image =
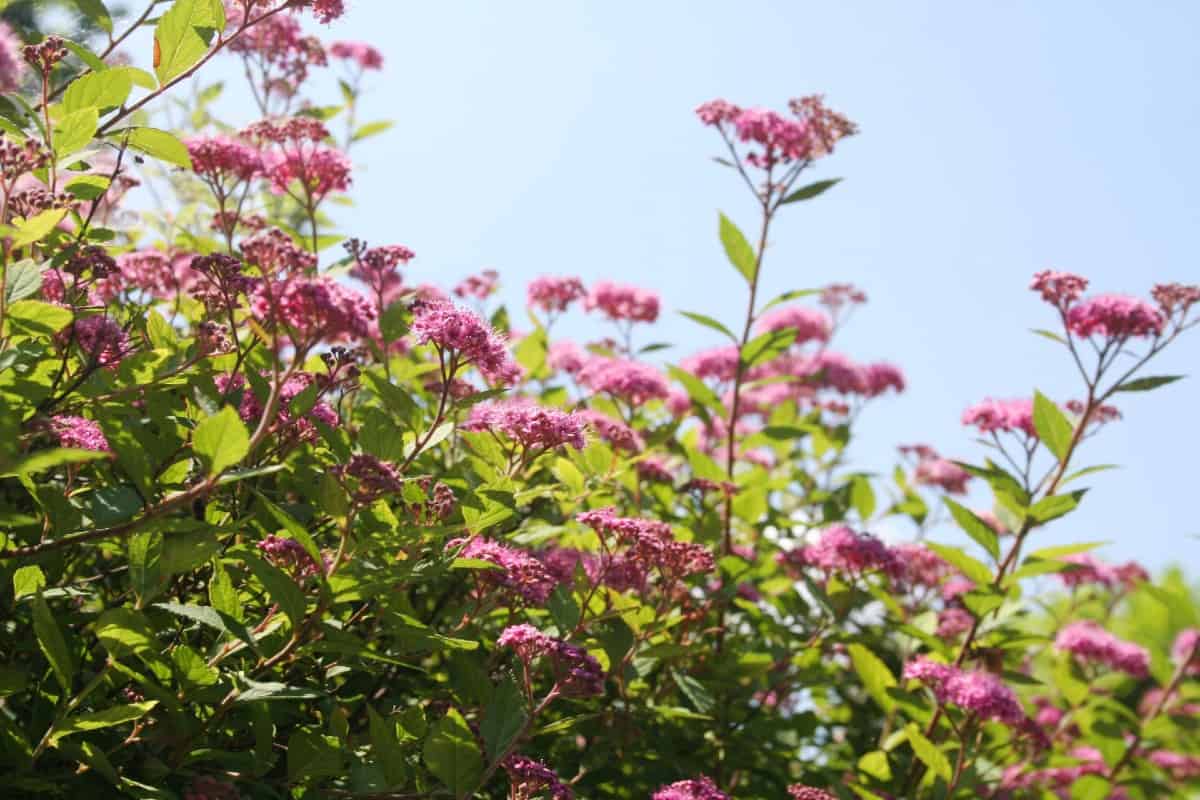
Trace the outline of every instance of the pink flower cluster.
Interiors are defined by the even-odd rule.
[[[489,379],[501,384],[510,384],[516,381],[521,373],[520,367],[512,360],[505,341],[488,325],[473,312],[444,301],[418,303],[415,307],[411,331],[418,344],[431,344],[474,366]]]
[[[768,170],[775,165],[810,160],[832,152],[837,141],[856,132],[856,126],[844,117],[826,108],[818,95],[790,100],[791,118],[770,110],[758,108],[743,109],[725,100],[716,100],[704,103],[695,110],[702,123],[716,127],[725,133],[727,124],[740,141],[762,148],[746,154],[745,161],[753,166]]]
[[[287,379],[280,388],[279,408],[275,425],[280,434],[294,437],[297,442],[314,441],[318,435],[318,430],[311,420],[316,420],[331,428],[339,427],[340,422],[336,411],[326,403],[318,400],[306,415],[295,419],[289,410],[291,402],[311,385],[320,379],[312,373],[299,373]],[[227,375],[218,375],[214,381],[217,388],[222,394],[228,396],[238,391],[242,392],[238,407],[239,416],[245,423],[258,425],[265,411],[258,397],[245,386],[245,380],[241,374]]]
[[[568,445],[580,451],[585,445],[585,419],[578,413],[538,405],[530,401],[517,399],[504,402],[487,402],[474,406],[468,420],[463,426],[466,430],[481,430],[501,433],[517,442],[526,450],[546,450]]]
[[[910,587],[916,586],[935,587],[939,585],[954,572],[953,568],[936,553],[919,543],[908,542],[896,544],[890,548],[894,560],[898,562],[900,575],[904,584]]]
[[[1145,569],[1135,562],[1128,562],[1122,565],[1110,565],[1088,553],[1078,553],[1065,556],[1058,559],[1071,565],[1069,569],[1062,571],[1058,575],[1063,584],[1072,588],[1088,584],[1096,584],[1112,589],[1122,588],[1131,589],[1140,583],[1146,581],[1149,577]]]
[[[355,260],[355,264],[349,272],[350,276],[362,282],[371,288],[376,297],[381,310],[399,298],[403,292],[403,280],[398,271],[399,266],[406,266],[416,255],[408,248],[401,245],[389,245],[372,248],[368,248],[359,240],[351,240],[345,245]]]
[[[983,401],[966,409],[962,417],[962,424],[974,426],[984,433],[1009,432],[1021,432],[1030,437],[1036,437],[1037,433],[1033,423],[1033,400],[1025,398],[998,400],[988,398]]]
[[[106,367],[115,365],[132,350],[126,331],[120,327],[115,320],[105,315],[94,315],[76,319],[69,331],[69,335],[79,347],[87,361],[97,366]]]
[[[1066,320],[1068,330],[1080,337],[1101,336],[1114,339],[1123,339],[1134,337],[1158,336],[1162,334],[1165,321],[1159,310],[1149,303],[1138,298],[1109,294],[1090,298],[1074,305],[1068,310]]]
[[[1046,270],[1035,274],[1030,286],[1031,290],[1039,292],[1044,300],[1059,309],[1064,310],[1080,298],[1089,285],[1089,281],[1084,277],[1071,273]]]
[[[323,145],[292,145],[278,151],[268,152],[264,157],[264,170],[271,183],[272,190],[279,194],[288,193],[293,182],[298,182],[307,196],[311,197],[314,203],[318,203],[332,192],[346,192],[352,184],[351,172],[352,166],[348,157],[336,148]]]
[[[1187,285],[1176,283],[1154,285],[1151,293],[1163,314],[1170,317],[1177,313],[1186,314],[1192,305],[1200,302],[1200,285]]]
[[[669,393],[669,386],[663,375],[654,367],[644,363],[626,359],[595,357],[586,362],[576,376],[579,383],[597,392],[606,393],[638,407],[652,399],[665,399]]]
[[[703,545],[674,540],[669,524],[657,520],[623,517],[618,517],[614,508],[602,508],[579,513],[576,517],[577,521],[595,530],[602,538],[611,537],[618,543],[628,546],[628,555],[637,563],[647,568],[657,568],[668,580],[677,580],[689,575],[710,572],[715,569],[715,563],[711,550]]]
[[[329,48],[329,54],[335,58],[355,62],[361,70],[380,70],[383,66],[383,55],[377,48],[365,42],[351,41],[338,41],[332,43]]]
[[[531,308],[536,308],[548,313],[562,313],[573,303],[587,296],[587,291],[580,279],[576,277],[541,276],[531,281],[527,287],[527,305]]]
[[[247,262],[258,266],[264,274],[282,274],[287,275],[310,272],[316,268],[317,258],[314,254],[297,245],[291,237],[280,229],[272,227],[262,230],[242,240],[239,246]]]
[[[797,784],[793,784],[786,789],[792,800],[838,800],[835,796],[826,791],[814,787]]]
[[[301,544],[294,539],[281,537],[272,534],[258,542],[257,546],[272,564],[289,573],[297,580],[311,576],[326,573],[330,565],[327,560],[319,565]]]
[[[1055,649],[1070,653],[1080,660],[1102,664],[1116,670],[1123,671],[1135,677],[1144,677],[1149,674],[1150,659],[1149,654],[1144,648],[1116,637],[1093,621],[1076,621],[1059,630],[1055,640]]]
[[[50,430],[58,437],[60,446],[67,448],[75,448],[98,452],[111,452],[111,448],[105,436],[100,427],[95,421],[78,416],[64,415],[58,415],[50,419]]]
[[[735,345],[726,345],[699,352],[682,360],[679,367],[701,379],[710,379],[720,382],[732,381],[736,376],[740,357],[739,348]]]
[[[1178,634],[1173,644],[1171,652],[1175,663],[1185,667],[1185,673],[1189,675],[1200,675],[1200,628],[1188,628]]]
[[[268,76],[267,91],[276,90],[287,96],[292,95],[308,76],[310,67],[324,67],[327,63],[326,53],[318,37],[304,35],[300,22],[292,14],[274,14],[256,22],[229,42],[229,51],[256,62]],[[226,0],[226,13],[230,29],[241,25],[245,17],[238,1]]]
[[[581,370],[589,358],[588,354],[572,341],[564,339],[554,342],[549,346],[547,356],[547,364],[551,369],[573,375]]]
[[[193,171],[224,189],[228,189],[225,182],[231,178],[237,181],[250,180],[262,172],[263,162],[260,152],[246,144],[228,136],[219,135],[215,136],[197,136],[187,139],[185,143],[192,161]]]
[[[1154,750],[1147,756],[1147,760],[1155,766],[1167,772],[1177,781],[1187,781],[1200,777],[1200,755],[1180,753],[1166,750]]]
[[[621,421],[613,419],[602,412],[592,409],[585,409],[577,413],[596,434],[615,449],[633,453],[641,452],[645,446],[644,440],[636,431]]]
[[[0,22],[0,94],[6,94],[14,92],[20,87],[25,71],[25,63],[21,53],[22,43],[9,25],[5,22]]]
[[[939,702],[955,705],[985,720],[995,720],[1013,727],[1022,727],[1027,719],[1023,709],[1014,692],[991,673],[983,671],[965,671],[951,665],[933,661],[924,657],[919,657],[905,664],[902,676],[907,680],[917,680],[930,688]]]
[[[541,561],[521,550],[483,538],[472,538],[459,553],[460,558],[485,561],[495,564],[500,569],[479,571],[478,577],[481,582],[508,590],[527,604],[538,606],[544,605],[558,582]],[[452,540],[447,547],[455,547],[461,544],[461,540]]]
[[[865,533],[859,533],[844,525],[834,525],[823,530],[815,542],[785,556],[787,562],[795,565],[815,567],[830,573],[837,572],[853,574],[879,571],[898,578],[902,573],[903,569],[894,552],[878,538]]]
[[[359,293],[327,276],[309,278],[299,277],[273,283],[265,282],[259,284],[251,299],[252,311],[258,319],[277,325],[285,325],[296,340],[297,346],[367,337],[376,314],[375,308]]]
[[[792,329],[797,332],[795,344],[803,344],[811,341],[828,342],[832,333],[832,322],[827,314],[819,310],[798,306],[788,306],[771,311],[761,316],[756,326],[759,333],[773,332]]]
[[[658,294],[649,290],[627,285],[618,284],[610,281],[600,281],[595,284],[584,300],[584,306],[587,311],[598,310],[610,320],[654,323],[660,314],[660,299]]]
[[[959,495],[965,494],[967,490],[967,484],[971,477],[969,473],[953,462],[942,458],[935,454],[931,457],[920,458],[913,474],[913,481],[920,485],[937,487],[948,493]]]
[[[652,795],[652,800],[730,800],[729,796],[722,792],[710,778],[705,775],[698,778],[678,781],[662,787]]]
[[[543,763],[521,755],[513,754],[506,758],[501,764],[508,775],[512,786],[512,800],[529,800],[540,795],[547,795],[553,800],[573,800],[574,796],[573,790],[568,785],[564,784],[554,771]]]
[[[473,298],[480,301],[485,300],[496,292],[498,288],[499,273],[492,269],[485,269],[481,273],[469,276],[454,287],[453,292],[458,298]]]
[[[597,660],[581,648],[542,633],[528,624],[520,624],[504,629],[497,641],[499,647],[512,647],[519,657],[527,666],[540,657],[546,657],[551,661],[559,688],[564,694],[583,696],[604,694],[604,673]]]
[[[832,390],[842,395],[857,395],[868,398],[878,397],[890,389],[902,393],[906,387],[906,381],[900,369],[888,363],[858,364],[843,354],[830,351],[822,351],[811,355],[784,355],[751,371],[753,379],[789,376],[803,382],[804,388]]]
[[[403,491],[404,481],[397,467],[370,454],[355,454],[347,464],[335,466],[332,473],[343,479],[353,478],[356,484],[355,495],[357,501],[365,505],[389,494],[397,494]]]

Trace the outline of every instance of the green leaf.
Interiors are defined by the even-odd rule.
[[[69,39],[63,38],[63,42],[64,46],[79,58],[92,70],[96,72],[101,72],[108,69],[108,65],[86,47]]]
[[[1089,551],[1102,546],[1107,542],[1097,541],[1050,547],[1031,552],[1023,561],[1027,562],[1034,560],[1047,560],[1056,559],[1066,556]]]
[[[26,596],[37,595],[46,587],[46,579],[41,569],[34,564],[17,569],[14,573],[12,579],[14,594],[14,600],[19,600]]]
[[[1057,333],[1042,329],[1031,329],[1031,332],[1044,338],[1046,338],[1057,343],[1067,345],[1067,340]]]
[[[775,297],[765,304],[757,312],[757,316],[761,316],[762,313],[779,304],[803,297],[820,294],[821,290],[817,289],[805,289],[803,290],[790,290]]]
[[[45,336],[57,333],[71,323],[74,317],[70,308],[31,299],[24,299],[14,303],[9,307],[6,321],[9,327],[18,332],[36,336]]]
[[[16,231],[12,244],[13,247],[24,247],[39,242],[51,233],[58,225],[67,213],[65,207],[44,211],[32,217],[20,221],[14,224]]]
[[[80,175],[70,180],[64,187],[65,191],[80,199],[91,201],[102,197],[108,189],[111,183],[109,177],[98,175]]]
[[[103,71],[84,74],[69,84],[63,96],[63,107],[68,114],[91,108],[102,110],[121,106],[132,92],[133,80],[131,73],[125,69],[116,68]]]
[[[38,592],[33,601],[33,627],[40,648],[48,660],[57,679],[65,692],[71,693],[74,671],[73,660],[64,638],[53,615],[45,601]]]
[[[88,713],[66,718],[52,729],[50,740],[53,744],[68,736],[78,733],[106,728],[138,720],[158,705],[158,701],[152,700],[110,708],[98,712]]]
[[[996,532],[983,520],[970,510],[948,497],[944,497],[944,501],[954,519],[961,529],[986,551],[993,559],[998,560],[1000,555],[999,541]]]
[[[981,562],[967,554],[958,548],[927,541],[926,546],[964,574],[964,576],[981,586],[991,583],[993,577],[990,569]]]
[[[749,284],[754,282],[757,265],[755,252],[744,235],[731,220],[722,213],[719,217],[719,235],[727,257]]]
[[[7,471],[3,473],[2,477],[31,475],[46,471],[62,465],[83,463],[91,461],[106,459],[109,454],[95,451],[69,448],[57,448],[38,452],[28,456]]]
[[[232,618],[241,619],[241,606],[238,600],[237,592],[227,570],[219,560],[214,559],[212,563],[213,573],[208,583],[209,600],[213,609]]]
[[[1103,800],[1109,797],[1112,787],[1110,782],[1103,777],[1094,775],[1084,775],[1070,784],[1070,800]]]
[[[42,282],[43,265],[39,264],[31,259],[23,259],[8,265],[5,284],[6,302],[9,306],[16,301],[32,296],[40,290]]]
[[[255,492],[256,496],[268,512],[287,532],[288,537],[300,543],[315,564],[321,564],[323,558],[319,548],[307,530],[289,514],[259,492]]]
[[[368,706],[369,724],[369,733],[375,762],[382,770],[389,786],[395,786],[404,782],[409,775],[405,765],[405,756],[396,734],[396,727],[394,723],[381,717],[372,707]]]
[[[242,677],[241,681],[246,684],[247,688],[241,691],[237,698],[238,703],[251,703],[259,701],[281,701],[303,699],[312,699],[322,696],[319,692],[304,688],[291,686],[276,682],[258,682]]]
[[[287,751],[287,772],[289,781],[298,782],[306,778],[334,777],[344,773],[341,741],[337,738],[306,730],[297,730],[288,738]]]
[[[937,776],[948,782],[952,774],[950,762],[937,746],[924,736],[916,723],[909,723],[905,729],[906,737],[916,756]]]
[[[794,191],[781,201],[781,205],[795,202],[808,200],[817,197],[840,182],[842,178],[836,178],[814,182]]]
[[[861,475],[857,475],[852,478],[850,485],[850,502],[862,521],[868,521],[876,509],[876,496],[869,479]]]
[[[151,127],[136,127],[127,129],[128,135],[127,143],[132,148],[158,159],[186,169],[192,169],[192,161],[185,144],[172,133]]]
[[[1129,392],[1137,392],[1148,391],[1174,382],[1182,379],[1187,376],[1181,375],[1168,375],[1164,376],[1150,376],[1131,380],[1117,386],[1114,391]]]
[[[887,712],[894,708],[895,702],[887,691],[897,686],[897,680],[883,661],[861,644],[852,643],[847,647],[854,668],[869,695]]]
[[[109,12],[102,0],[71,0],[84,16],[94,22],[104,31],[109,34],[113,33],[113,22]]]
[[[99,122],[99,116],[97,108],[91,107],[67,114],[58,121],[54,128],[53,141],[54,152],[60,159],[81,150],[89,144],[96,132]]]
[[[141,607],[159,591],[163,578],[161,567],[162,553],[162,535],[155,532],[140,532],[129,539],[128,545],[130,581],[133,590],[138,599],[137,607]]]
[[[294,580],[286,573],[248,551],[241,551],[238,556],[264,587],[271,598],[290,620],[294,631],[299,629],[305,618],[306,603],[304,594]]]
[[[482,758],[474,736],[459,712],[453,708],[434,725],[423,747],[423,757],[431,773],[450,789],[455,797],[464,798],[471,794],[476,788],[482,773]]]
[[[1111,464],[1102,464],[1088,467],[1079,470],[1072,473],[1063,479],[1059,485],[1063,486],[1077,479],[1087,475],[1109,470],[1114,469],[1119,469],[1119,465]]]
[[[742,357],[748,369],[770,361],[787,350],[795,341],[798,332],[794,327],[766,332],[748,341],[741,351]]]
[[[672,670],[671,674],[674,681],[684,695],[699,713],[706,714],[713,710],[717,702],[711,693],[702,683],[693,677],[679,670]]]
[[[1085,489],[1065,494],[1053,495],[1045,498],[1029,508],[1029,515],[1036,523],[1045,523],[1071,512],[1076,508],[1087,490]]]
[[[154,34],[155,48],[155,72],[162,86],[191,68],[207,53],[213,32],[224,29],[224,11],[220,0],[175,0],[170,9],[159,18]]]
[[[193,433],[193,450],[207,463],[210,475],[215,475],[238,463],[247,455],[249,447],[249,435],[236,410],[226,405],[221,411],[201,421],[196,427]]]
[[[186,689],[195,689],[215,685],[220,677],[219,671],[214,667],[209,666],[203,657],[194,650],[186,645],[179,645],[172,651],[171,656],[180,684]]]
[[[353,143],[359,141],[386,131],[394,126],[394,121],[388,120],[374,121],[376,122],[367,123],[355,130],[352,139]]]
[[[680,314],[704,326],[721,333],[729,338],[733,342],[737,343],[737,337],[722,323],[708,316],[694,312],[686,311],[679,311]]]
[[[1071,446],[1074,428],[1069,420],[1058,406],[1039,391],[1034,393],[1033,423],[1039,437],[1060,462],[1065,459]]]
[[[500,757],[523,729],[528,719],[525,699],[520,689],[511,678],[507,678],[496,687],[486,708],[484,718],[480,726],[480,731],[485,744],[488,756],[494,761]]]

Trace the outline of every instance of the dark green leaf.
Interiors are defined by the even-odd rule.
[[[472,732],[459,712],[453,708],[434,725],[423,747],[423,757],[431,773],[447,786],[456,798],[465,798],[475,790],[482,773],[482,757]]]
[[[114,707],[97,712],[82,714],[67,718],[54,727],[50,737],[52,743],[74,734],[100,729],[138,720],[159,704],[153,700]]]
[[[528,719],[525,698],[517,685],[511,678],[507,678],[496,687],[488,704],[480,728],[489,758],[495,760],[501,757],[523,729]]]
[[[814,182],[794,191],[781,201],[781,205],[801,201],[812,199],[820,195],[841,181],[841,177]]]
[[[1187,376],[1181,375],[1167,375],[1165,376],[1150,376],[1131,380],[1121,384],[1114,391],[1129,392],[1138,392],[1147,391],[1175,382]]]

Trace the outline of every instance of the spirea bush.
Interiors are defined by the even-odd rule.
[[[743,313],[722,319],[682,312],[724,343],[666,364],[651,332],[663,302],[647,288],[554,275],[531,280],[522,312],[494,307],[499,275],[485,271],[446,291],[405,277],[414,253],[399,242],[366,242],[334,224],[353,182],[352,145],[387,125],[357,120],[359,89],[384,60],[372,45],[309,36],[342,14],[341,2],[172,0],[115,24],[100,0],[76,3],[100,33],[83,43],[7,27],[0,32],[0,257],[0,796],[186,799],[467,797],[722,800],[726,798],[1185,798],[1200,790],[1200,620],[1185,581],[1099,560],[1092,544],[1045,547],[1044,529],[1086,501],[1089,440],[1120,420],[1119,398],[1172,383],[1150,364],[1200,319],[1200,287],[1160,283],[1148,298],[1090,293],[1085,277],[1049,270],[1033,277],[1051,339],[1078,391],[1060,399],[1001,385],[961,418],[982,448],[970,462],[906,443],[893,470],[872,472],[846,462],[856,419],[907,385],[899,367],[842,354],[836,341],[867,296],[846,283],[761,297],[771,241],[837,180],[808,178],[857,128],[814,95],[776,111],[708,101],[696,113],[736,191],[750,193],[759,211],[750,237],[722,214],[718,242],[744,281]],[[245,66],[233,121],[213,115],[220,86],[190,79],[215,58]],[[342,72],[340,97],[311,97],[305,81],[321,69]],[[552,335],[566,314],[590,320],[594,341],[577,343]],[[153,26],[154,52],[122,57],[131,30]],[[153,187],[158,208],[125,197],[141,181]],[[908,541],[872,536],[884,522]],[[155,126],[168,110],[183,129]]]

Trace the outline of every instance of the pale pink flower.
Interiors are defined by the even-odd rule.
[[[977,427],[982,433],[1005,432],[1022,432],[1031,437],[1037,437],[1033,422],[1033,400],[1024,398],[1000,400],[988,398],[982,402],[970,407],[963,412],[962,419],[963,424]]]
[[[1061,629],[1055,639],[1055,646],[1058,650],[1071,653],[1081,660],[1105,665],[1113,669],[1126,672],[1135,677],[1144,677],[1149,674],[1150,659],[1147,651],[1138,645],[1119,639],[1092,621],[1077,621]]]
[[[585,311],[598,310],[613,321],[655,322],[659,316],[660,306],[659,295],[653,291],[632,286],[619,284],[609,281],[600,281],[595,284],[584,301]]]
[[[26,67],[25,62],[21,54],[22,42],[6,22],[0,22],[0,94],[6,94],[14,92],[20,88]]]
[[[381,70],[383,65],[383,55],[377,48],[365,42],[351,41],[338,41],[332,43],[329,48],[329,52],[332,57],[355,62],[361,70]]]
[[[756,326],[759,333],[778,331],[791,329],[797,331],[796,344],[803,344],[810,341],[827,342],[832,334],[832,322],[827,314],[819,310],[798,306],[790,306],[773,310],[761,316]]]
[[[632,360],[597,357],[588,361],[576,376],[580,384],[598,393],[608,393],[633,405],[641,405],[652,399],[667,399],[670,387],[663,375],[653,366]]]
[[[586,297],[587,291],[581,279],[574,277],[541,276],[531,281],[527,288],[527,305],[532,308],[536,308],[548,313],[562,313],[573,303]]]
[[[726,345],[699,352],[682,360],[679,367],[701,379],[711,379],[722,382],[734,380],[740,360],[739,348],[735,345]]]

